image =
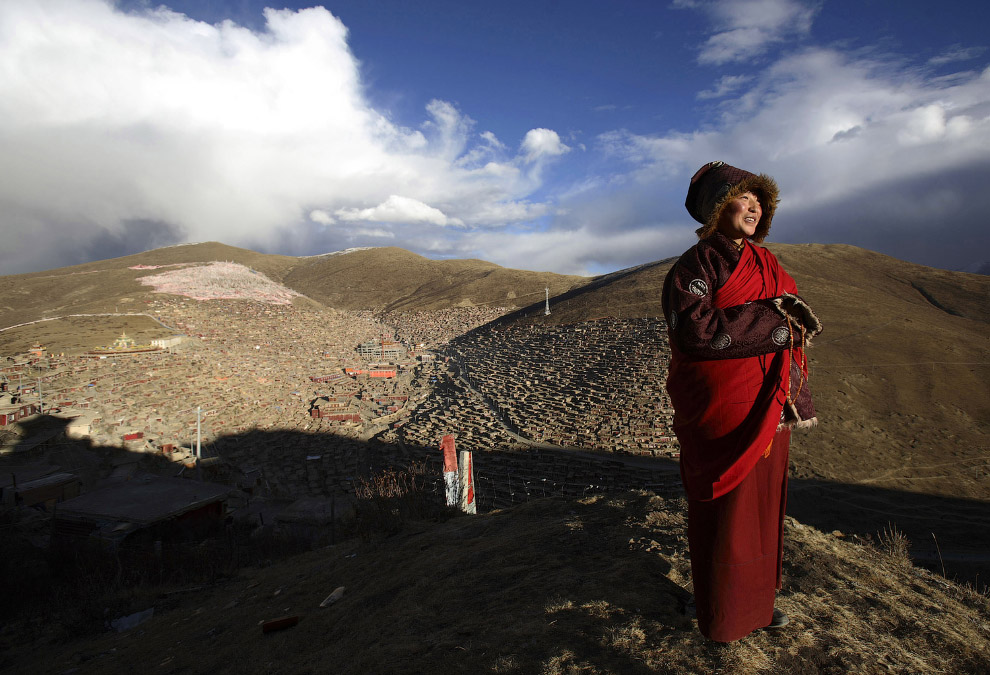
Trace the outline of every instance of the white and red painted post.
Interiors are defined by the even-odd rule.
[[[453,507],[458,505],[458,493],[459,491],[457,457],[454,436],[449,434],[442,437],[440,448],[443,454],[444,464],[443,472],[445,485],[446,499],[446,505]]]
[[[473,466],[472,453],[469,451],[460,451],[459,480],[461,486],[460,499],[460,507],[463,512],[470,514],[477,514],[475,499],[475,493],[473,477]]]

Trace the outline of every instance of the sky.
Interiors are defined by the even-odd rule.
[[[432,258],[481,258],[507,267],[572,274],[599,274],[678,255],[697,241],[684,201],[690,176],[712,159],[775,177],[782,194],[768,242],[852,244],[925,265],[973,271],[990,259],[990,47],[990,3],[974,0],[507,0],[492,3],[457,0],[345,0],[317,5],[249,0],[3,0],[0,4],[0,275],[38,271],[188,242],[218,241],[263,252],[303,256],[368,246],[398,246]]]

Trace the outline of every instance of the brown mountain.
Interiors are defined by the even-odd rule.
[[[215,242],[166,247],[138,254],[35,273],[0,276],[0,328],[48,317],[80,313],[140,311],[137,302],[152,293],[137,280],[156,271],[129,269],[136,265],[164,265],[229,261],[252,268],[312,299],[334,308],[356,310],[410,311],[468,305],[519,306],[543,297],[545,286],[555,295],[587,280],[583,277],[508,269],[482,260],[454,260],[434,261],[396,247],[361,250],[321,256],[299,257],[264,254]]]
[[[275,281],[280,281],[284,275],[299,259],[294,257],[264,254],[215,242],[166,247],[126,256],[45,271],[16,275],[0,276],[0,328],[48,317],[79,313],[124,312],[140,311],[134,301],[148,296],[150,289],[136,280],[157,271],[128,269],[136,265],[166,265],[218,261],[235,262],[259,271]]]
[[[482,305],[512,307],[528,304],[545,296],[545,288],[549,287],[553,296],[588,281],[585,277],[509,269],[481,260],[432,260],[396,247],[385,247],[304,259],[293,267],[284,280],[285,284],[329,306],[344,309],[373,309],[383,311],[417,311],[441,309],[446,307]]]

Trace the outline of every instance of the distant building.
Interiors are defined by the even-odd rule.
[[[346,375],[343,373],[332,373],[334,374],[315,376],[310,376],[310,381],[317,383],[325,383],[337,381],[343,379]]]
[[[179,345],[185,338],[185,336],[179,335],[175,335],[168,338],[153,339],[151,342],[152,346],[164,349]]]
[[[4,426],[12,424],[26,417],[36,414],[40,412],[40,407],[38,403],[30,402],[24,402],[19,394],[11,391],[2,391],[0,394],[0,426]]]
[[[361,415],[352,405],[352,399],[344,396],[322,396],[313,400],[309,409],[309,413],[312,418],[323,419],[328,421],[361,423]]]
[[[122,333],[120,337],[116,339],[112,345],[99,347],[86,353],[93,355],[99,355],[103,356],[123,354],[134,354],[138,353],[160,351],[161,347],[150,344],[138,345],[134,339],[127,336],[126,333]]]
[[[388,361],[392,361],[405,358],[406,354],[406,348],[400,343],[382,338],[379,340],[371,340],[360,344],[357,348],[359,355],[368,360]]]

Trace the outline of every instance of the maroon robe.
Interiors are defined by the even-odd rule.
[[[681,472],[689,503],[689,542],[699,629],[710,639],[727,643],[770,623],[781,578],[782,529],[785,503],[790,429],[777,430],[793,370],[787,362],[800,361],[801,352],[781,340],[782,331],[789,331],[786,318],[773,310],[772,299],[784,293],[796,294],[796,285],[770,252],[747,243],[737,260],[725,261],[734,252],[720,234],[689,251],[671,271],[665,284],[664,302],[671,336],[672,356],[667,385],[675,411],[674,428],[681,446]]]

